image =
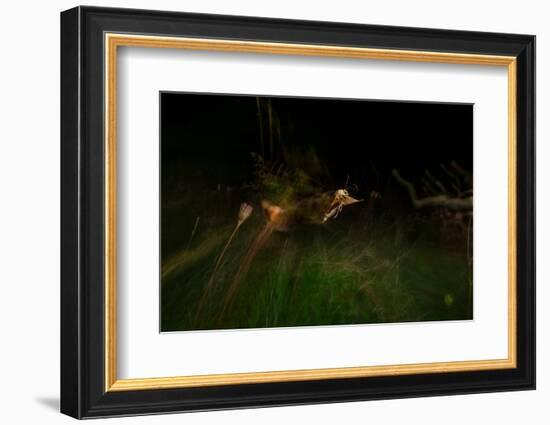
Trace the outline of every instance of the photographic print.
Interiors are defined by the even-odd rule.
[[[160,96],[160,145],[161,155],[160,250],[161,332],[178,331],[461,320],[473,319],[473,105],[468,104],[292,97],[162,92]]]

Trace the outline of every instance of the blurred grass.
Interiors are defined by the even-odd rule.
[[[419,215],[363,217],[360,208],[345,210],[339,218],[324,225],[303,225],[288,233],[274,232],[265,245],[256,254],[248,271],[239,282],[234,296],[228,303],[226,294],[250,245],[265,225],[265,219],[257,204],[251,218],[242,225],[228,249],[213,280],[212,289],[204,297],[204,289],[211,276],[217,257],[235,226],[239,203],[226,193],[219,191],[202,199],[200,203],[182,201],[162,204],[162,238],[161,325],[162,331],[299,326],[472,319],[470,269],[466,252],[466,235],[451,245],[442,243],[433,220]],[[201,220],[192,239],[193,226],[198,216]]]

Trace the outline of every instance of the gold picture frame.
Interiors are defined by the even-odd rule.
[[[105,37],[105,70],[107,83],[105,87],[106,113],[105,149],[106,155],[105,218],[106,222],[105,245],[106,261],[105,285],[105,336],[105,391],[144,390],[291,381],[383,376],[449,372],[491,370],[512,368],[516,367],[516,215],[516,130],[516,57],[420,51],[343,47],[206,39],[150,36],[107,33]],[[117,52],[119,47],[140,47],[269,54],[335,57],[368,60],[385,60],[495,66],[507,67],[508,79],[508,224],[509,231],[508,248],[508,358],[502,359],[355,367],[279,371],[151,378],[117,379],[116,370],[116,202],[116,136]]]

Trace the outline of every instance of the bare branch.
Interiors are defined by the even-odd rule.
[[[423,198],[419,198],[413,184],[401,177],[398,171],[394,168],[392,174],[398,184],[407,190],[414,207],[418,209],[428,207],[442,207],[457,211],[471,211],[473,208],[473,197],[457,198],[451,198],[445,193],[438,195],[431,196]]]
[[[473,187],[473,177],[472,173],[467,171],[460,166],[459,164],[454,161],[451,163],[451,167],[456,171],[463,177],[464,181],[469,187]]]

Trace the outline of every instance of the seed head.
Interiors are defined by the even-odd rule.
[[[239,213],[238,218],[238,223],[239,225],[243,223],[244,221],[248,219],[251,214],[253,210],[252,206],[245,202],[240,205]]]

